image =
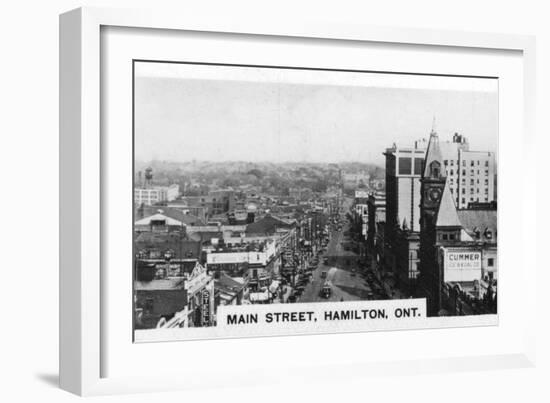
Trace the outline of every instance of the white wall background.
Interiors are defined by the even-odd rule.
[[[275,20],[311,18],[367,24],[530,34],[537,35],[538,92],[537,97],[540,159],[533,159],[533,167],[522,167],[526,173],[538,170],[540,177],[539,199],[548,194],[543,154],[550,132],[547,117],[549,108],[550,40],[549,14],[544,1],[484,1],[466,0],[449,2],[424,0],[408,1],[333,1],[327,4],[320,1],[184,1],[68,1],[11,0],[3,2],[0,8],[0,111],[0,159],[4,173],[0,197],[2,216],[0,224],[3,282],[0,287],[2,322],[0,337],[0,399],[7,402],[24,401],[61,402],[77,400],[74,396],[57,389],[58,323],[58,54],[58,14],[81,5],[94,5],[116,7],[159,7],[179,5],[188,13],[227,15],[246,13],[251,17],[268,12]],[[351,379],[349,383],[314,384],[286,389],[279,386],[134,396],[95,398],[104,401],[204,401],[300,401],[438,401],[450,402],[547,401],[550,394],[546,384],[550,378],[550,359],[547,299],[541,298],[550,276],[545,272],[529,286],[538,284],[541,322],[538,347],[540,364],[536,369],[438,375],[414,375],[396,378]],[[548,228],[544,205],[540,203],[539,250],[543,251],[542,228]]]

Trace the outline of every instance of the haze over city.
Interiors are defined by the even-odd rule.
[[[163,160],[182,162],[196,160],[271,162],[329,162],[360,161],[384,165],[382,151],[393,144],[410,145],[416,140],[429,137],[434,116],[437,130],[442,141],[450,140],[455,131],[465,135],[473,148],[497,152],[498,116],[498,84],[495,79],[419,76],[374,73],[320,72],[243,67],[224,67],[171,64],[138,63],[136,67],[135,90],[135,158],[140,161]]]

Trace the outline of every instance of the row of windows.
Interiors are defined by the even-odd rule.
[[[480,179],[474,180],[476,179],[471,178],[470,181],[470,185],[479,184],[480,184]],[[487,179],[484,180],[484,185],[487,186],[489,185],[489,180]],[[462,178],[462,182],[461,180],[462,185],[466,185],[466,178]],[[452,185],[454,184],[454,180],[455,179],[451,178],[449,180],[450,185]],[[457,182],[458,184],[458,181]]]
[[[470,192],[468,193],[472,194],[476,193],[480,193],[480,189],[478,188],[470,188]],[[466,194],[466,188],[460,188],[462,189],[461,193],[464,194]],[[488,195],[488,188],[485,188],[484,190],[484,194]],[[454,193],[454,189],[452,187],[450,190],[452,194]]]
[[[447,175],[452,176],[454,176],[455,172],[453,169],[449,169],[451,170],[446,170]],[[472,176],[476,175],[476,170],[472,169],[470,171],[470,175]],[[466,176],[467,174],[467,170],[463,169],[462,172],[462,176]],[[487,176],[489,175],[489,170],[488,169],[484,171],[485,176]],[[480,175],[481,173],[482,172],[478,169],[477,171],[477,175]],[[458,169],[456,172],[457,176],[460,173]]]
[[[477,166],[475,165],[480,166],[481,164],[480,160],[471,160],[470,162],[470,166],[472,167]],[[455,160],[444,160],[444,165],[447,166],[447,165],[454,166]],[[462,167],[466,167],[468,164],[467,160],[462,160]],[[489,161],[485,159],[484,164],[485,167],[489,167]],[[456,160],[456,166],[459,166],[460,164],[459,160]]]
[[[474,197],[470,197],[469,200],[469,202],[480,202],[482,201],[479,197],[475,198]],[[464,197],[462,197],[461,200],[461,205],[465,205],[467,202],[466,198]],[[483,201],[486,202],[490,201],[489,200],[487,196],[485,196]],[[458,197],[457,199],[457,204],[458,202]]]

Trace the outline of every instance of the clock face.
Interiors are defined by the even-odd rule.
[[[439,200],[441,195],[441,191],[438,189],[432,189],[428,192],[428,196],[430,200],[434,202]]]

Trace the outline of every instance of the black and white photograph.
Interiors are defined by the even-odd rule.
[[[498,273],[497,242],[498,122],[498,78],[218,64],[145,60],[133,61],[133,268],[134,341],[146,340],[150,334],[166,331],[176,339],[224,337],[237,327],[240,335],[311,333],[324,331],[388,329],[401,320],[403,328],[414,327],[415,320],[464,316],[464,323],[480,315],[497,315]]]

